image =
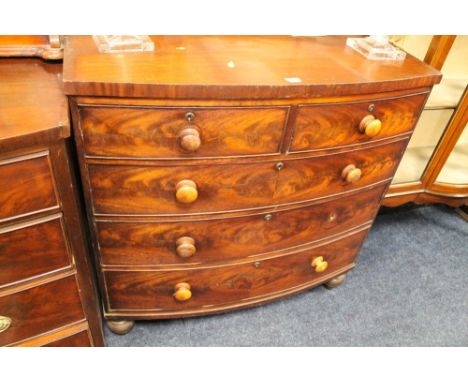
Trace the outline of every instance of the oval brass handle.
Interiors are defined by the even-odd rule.
[[[11,318],[4,316],[0,316],[0,333],[5,331],[11,326],[12,320]]]
[[[198,196],[198,191],[197,186],[195,182],[191,180],[183,180],[178,182],[176,186],[176,198],[179,202],[188,204],[193,202],[197,200]]]
[[[200,136],[199,131],[195,126],[189,125],[179,131],[178,135],[179,143],[183,150],[190,152],[194,152],[197,151],[201,144],[201,140]]]
[[[183,236],[185,237],[180,237],[176,242],[176,252],[180,257],[187,258],[193,256],[196,252],[195,240],[191,237],[187,236]]]
[[[316,257],[312,260],[311,265],[315,270],[318,273],[322,272],[326,270],[328,266],[328,262],[323,259],[323,256],[320,256]]]
[[[189,284],[185,282],[181,282],[181,283],[176,284],[174,288],[174,295],[173,293],[174,298],[178,301],[184,301],[189,300],[192,296],[191,288],[190,284]]]
[[[346,182],[350,183],[354,183],[360,180],[362,173],[362,171],[353,164],[350,164],[343,169],[342,174],[342,178],[347,181]]]
[[[366,115],[361,121],[359,125],[359,131],[369,137],[373,137],[377,135],[380,131],[382,126],[382,124],[380,120],[375,118],[373,115]]]

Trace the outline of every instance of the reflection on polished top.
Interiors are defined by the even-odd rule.
[[[370,61],[346,46],[346,36],[316,37],[270,36],[153,36],[155,52],[116,54],[99,54],[91,36],[67,37],[64,61],[64,85],[66,93],[76,95],[90,95],[134,97],[197,98],[239,99],[309,97],[363,93],[429,86],[440,81],[440,72],[409,55],[402,61]]]
[[[11,59],[1,58],[0,63],[0,144],[7,139],[16,138],[41,131],[45,134],[57,134],[62,137],[69,136],[70,132],[69,125],[67,100],[63,93],[63,87],[61,78],[62,72],[62,63],[48,63],[39,58],[31,58]]]

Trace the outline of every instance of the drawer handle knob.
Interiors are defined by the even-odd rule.
[[[191,285],[185,282],[181,282],[181,283],[176,284],[174,288],[174,298],[178,301],[185,301],[190,299],[192,295],[191,290]]]
[[[362,171],[353,164],[350,164],[343,169],[342,174],[342,178],[347,181],[345,182],[351,183],[355,183],[360,180],[362,173]]]
[[[176,186],[176,198],[179,202],[187,204],[192,203],[197,200],[198,196],[198,192],[196,183],[191,180],[183,180],[178,182]]]
[[[11,318],[3,316],[0,316],[0,333],[5,331],[11,326],[12,320]]]
[[[315,272],[319,273],[325,271],[328,267],[328,262],[326,261],[324,261],[323,256],[318,256],[312,260],[311,265],[315,270]]]
[[[185,237],[180,237],[176,242],[176,254],[183,258],[188,258],[194,255],[196,252],[195,240],[191,237],[187,236],[183,236]]]
[[[198,150],[201,144],[200,134],[197,128],[194,126],[189,125],[179,131],[178,135],[179,143],[182,149],[188,152],[194,152]]]
[[[369,137],[373,137],[377,135],[380,131],[382,126],[382,124],[380,120],[375,118],[373,115],[366,115],[361,121],[359,125],[359,129],[361,133],[362,133]]]

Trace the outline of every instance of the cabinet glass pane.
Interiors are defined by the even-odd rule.
[[[393,184],[419,181],[423,173],[433,152],[453,113],[453,109],[435,109],[433,110],[424,110],[421,115],[407,149],[401,161],[393,180]]]
[[[452,151],[437,178],[437,182],[464,185],[468,185],[468,129],[466,126],[456,145]]]

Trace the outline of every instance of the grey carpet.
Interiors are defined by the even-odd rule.
[[[143,322],[137,322],[133,330],[125,336],[113,335],[106,327],[106,341],[109,346],[468,346],[468,224],[457,215],[453,209],[439,205],[416,208],[385,209],[381,212],[360,254],[356,268],[348,273],[346,283],[332,291],[319,287],[301,294],[259,307],[223,314],[197,318]]]

